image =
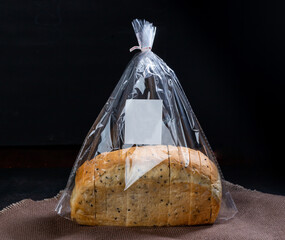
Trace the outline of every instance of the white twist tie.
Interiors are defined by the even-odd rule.
[[[140,46],[135,46],[131,48],[130,49],[129,51],[131,52],[137,49],[139,49],[143,52],[148,51],[146,50],[151,50],[151,47],[143,47],[143,48]]]

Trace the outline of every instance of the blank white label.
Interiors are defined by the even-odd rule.
[[[161,144],[162,122],[162,100],[154,99],[149,100],[137,99],[126,100],[125,111],[125,144]]]

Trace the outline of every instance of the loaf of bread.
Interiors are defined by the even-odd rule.
[[[158,145],[160,146],[152,146],[134,147],[101,154],[96,156],[94,159],[85,162],[77,171],[75,181],[75,185],[70,199],[71,213],[71,218],[80,224],[85,225],[106,225],[129,226],[165,226],[211,224],[215,221],[219,212],[221,201],[222,190],[220,178],[217,168],[213,162],[201,152],[189,148],[181,147]],[[125,170],[129,171],[129,164],[126,170],[126,158],[131,165],[140,163],[144,164],[148,161],[153,161],[159,163],[148,171],[139,175],[140,168],[137,169],[139,178],[128,188],[125,191]]]

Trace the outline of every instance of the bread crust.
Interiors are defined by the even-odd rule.
[[[71,218],[82,225],[106,225],[129,226],[165,226],[211,224],[215,221],[220,210],[222,189],[219,173],[216,166],[209,158],[199,151],[183,147],[158,145],[152,146],[134,147],[100,154],[91,160],[86,162],[77,170],[74,188],[70,199],[71,213]],[[137,171],[133,184],[125,191],[126,177],[130,170]],[[154,163],[157,165],[145,172],[145,165]]]

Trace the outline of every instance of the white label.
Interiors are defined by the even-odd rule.
[[[132,99],[126,100],[125,111],[125,144],[161,144],[162,122],[162,100],[154,99],[149,100],[139,99]]]

